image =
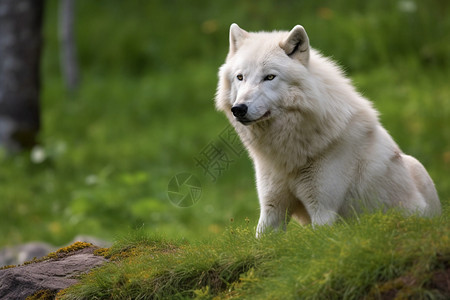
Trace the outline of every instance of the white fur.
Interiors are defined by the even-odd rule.
[[[331,224],[340,216],[344,217],[363,210],[398,207],[409,213],[416,213],[426,216],[432,216],[440,213],[440,203],[433,182],[422,165],[413,157],[403,154],[391,137],[378,121],[378,115],[370,102],[359,94],[337,66],[309,46],[309,39],[302,26],[297,25],[289,32],[246,32],[233,23],[230,28],[230,48],[225,64],[221,66],[216,97],[216,107],[224,112],[240,136],[254,163],[261,212],[256,235],[262,234],[267,228],[284,228],[291,215],[304,224],[310,223],[314,225]],[[244,118],[234,118],[230,108],[244,103],[249,108]]]

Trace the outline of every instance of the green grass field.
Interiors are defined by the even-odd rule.
[[[0,151],[0,247],[39,239],[61,246],[79,234],[87,234],[110,240],[120,240],[115,248],[119,249],[125,235],[160,236],[161,243],[182,249],[180,258],[164,254],[153,263],[150,252],[140,256],[136,269],[123,269],[136,285],[126,283],[122,292],[139,296],[153,288],[147,285],[156,276],[181,272],[190,280],[179,279],[180,297],[221,295],[247,298],[252,295],[270,298],[275,295],[318,298],[335,292],[350,299],[375,291],[376,284],[415,270],[427,274],[425,269],[443,265],[439,254],[448,257],[450,182],[450,85],[450,9],[448,1],[321,1],[283,1],[275,4],[271,1],[77,1],[77,47],[82,79],[78,92],[71,94],[67,92],[61,78],[57,37],[57,1],[47,1],[44,32],[45,40],[42,68],[42,147],[13,157]],[[228,124],[224,116],[215,111],[213,102],[219,66],[223,63],[228,47],[228,28],[233,21],[248,30],[288,30],[301,23],[307,30],[312,46],[336,60],[353,80],[358,90],[372,101],[381,114],[381,120],[403,151],[416,157],[424,164],[435,182],[444,210],[442,217],[431,220],[404,219],[395,214],[366,216],[361,221],[313,230],[290,224],[287,233],[257,241],[252,238],[259,215],[252,165],[246,154],[235,155],[214,181],[195,161],[209,145],[217,143]],[[167,195],[170,178],[181,172],[193,173],[201,184],[201,197],[195,205],[183,208],[172,205]],[[195,284],[202,270],[210,270],[212,265],[219,270],[221,283],[206,289],[207,276]],[[148,264],[156,264],[162,273],[145,273],[145,280],[139,283],[141,271]],[[156,282],[158,295],[174,295],[177,291],[166,290]],[[415,287],[421,296],[428,282],[425,278]],[[110,288],[120,280],[114,277],[109,280],[99,277]],[[187,261],[176,270],[172,264]],[[152,248],[147,237],[143,247]]]
[[[220,299],[363,299],[379,299],[396,290],[399,299],[444,299],[444,295],[437,290],[438,274],[447,268],[450,253],[449,226],[448,220],[441,218],[431,220],[416,218],[402,219],[399,214],[392,213],[385,215],[379,213],[329,227],[322,227],[314,230],[310,227],[291,226],[290,230],[286,233],[268,235],[259,240],[255,239],[252,228],[231,226],[224,234],[207,242],[186,244],[180,241],[169,241],[159,236],[150,236],[138,231],[121,239],[106,255],[114,262],[101,267],[82,279],[81,283],[66,290],[63,299],[143,299],[156,298],[179,299],[186,298],[209,299],[216,297]]]

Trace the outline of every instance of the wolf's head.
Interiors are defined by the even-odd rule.
[[[263,32],[253,33],[243,30],[237,24],[232,24],[230,28],[230,41],[229,52],[225,64],[220,68],[218,89],[216,96],[216,105],[218,109],[226,112],[230,118],[234,118],[243,124],[248,125],[275,117],[279,112],[279,108],[293,106],[292,102],[297,92],[292,91],[293,86],[299,86],[299,80],[304,78],[309,61],[310,51],[309,39],[303,27],[299,25],[295,26],[290,32]]]

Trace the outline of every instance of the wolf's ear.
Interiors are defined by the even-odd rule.
[[[291,57],[299,60],[305,64],[307,64],[309,60],[309,51],[310,53],[309,39],[304,28],[300,25],[296,25],[289,33],[288,37],[280,43],[280,47],[284,50],[287,55]]]
[[[230,27],[229,38],[230,43],[229,54],[234,54],[238,49],[241,45],[243,41],[247,38],[248,34],[248,32],[240,28],[237,24],[233,23]]]

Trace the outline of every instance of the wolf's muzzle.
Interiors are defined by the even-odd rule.
[[[239,104],[234,106],[231,108],[231,111],[236,118],[243,118],[247,113],[248,109],[247,105],[243,104]]]

